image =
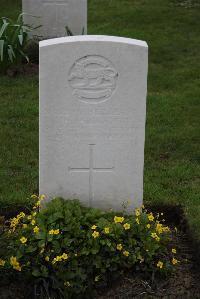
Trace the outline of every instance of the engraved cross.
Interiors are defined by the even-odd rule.
[[[91,207],[94,200],[94,190],[93,177],[94,173],[99,172],[113,172],[114,168],[115,167],[107,168],[95,168],[94,165],[94,148],[95,144],[89,144],[89,168],[72,168],[70,167],[68,168],[70,172],[84,172],[89,173],[89,203]]]

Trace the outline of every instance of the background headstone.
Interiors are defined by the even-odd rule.
[[[41,27],[33,31],[32,35],[37,35],[42,38],[46,38],[59,37],[66,36],[66,32],[65,27],[68,26],[74,35],[82,35],[84,27],[84,34],[88,33],[87,32],[87,0],[22,0],[22,7],[23,13],[25,13],[23,17],[26,24],[32,25],[35,27],[42,25]]]
[[[112,208],[121,211],[123,202],[131,201],[130,209],[141,205],[143,198],[143,173],[146,105],[148,55],[148,48],[145,42],[126,38],[103,36],[82,36],[78,37],[68,37],[40,42],[40,193],[44,193],[50,197],[61,196],[65,198],[78,198],[85,204],[105,209]]]

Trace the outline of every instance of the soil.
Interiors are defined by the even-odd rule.
[[[152,211],[157,212],[164,211],[164,216],[167,224],[178,226],[178,232],[173,234],[173,247],[177,248],[177,258],[180,262],[170,277],[166,278],[157,278],[145,279],[141,273],[127,274],[121,279],[115,282],[108,288],[99,288],[98,293],[99,295],[93,299],[120,299],[143,298],[141,299],[159,298],[168,299],[179,298],[188,299],[186,298],[196,299],[200,298],[200,278],[199,261],[197,257],[199,258],[199,249],[198,244],[194,242],[190,233],[188,227],[184,214],[181,208],[176,206],[176,207],[169,206],[167,207],[151,207]],[[31,298],[24,295],[27,288],[22,281],[15,281],[18,279],[13,279],[12,282],[8,280],[4,282],[0,282],[0,299],[24,299]]]
[[[179,232],[174,238],[173,242],[178,252],[177,257],[180,262],[176,269],[168,279],[164,279],[146,280],[139,275],[135,276],[128,275],[114,285],[102,295],[96,298],[99,299],[120,299],[143,298],[141,299],[160,298],[166,299],[181,298],[185,299],[187,298],[196,299],[200,298],[200,273],[199,269],[195,263],[195,260],[193,256],[193,248],[192,248],[188,237],[184,232]]]
[[[29,63],[27,64],[23,64],[17,67],[11,67],[7,70],[6,74],[10,77],[15,77],[19,75],[28,76],[37,75],[39,71],[39,65],[34,63]]]

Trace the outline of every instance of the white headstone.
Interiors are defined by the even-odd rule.
[[[81,35],[84,28],[84,34],[88,33],[87,32],[87,0],[22,0],[22,7],[23,13],[25,13],[23,17],[25,24],[33,25],[34,27],[41,26],[41,27],[31,33],[32,35],[36,35],[42,38],[62,37],[67,35],[65,27],[68,26],[74,35]]]
[[[146,105],[148,55],[148,48],[146,42],[127,38],[104,36],[81,36],[61,38],[40,42],[40,192],[52,197],[59,196],[72,199],[77,198],[87,205],[104,209],[122,210],[122,204],[130,200],[129,209],[142,205],[143,196],[143,173]]]

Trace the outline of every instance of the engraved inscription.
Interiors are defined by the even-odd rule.
[[[114,168],[114,166],[110,168],[95,168],[94,165],[94,148],[95,144],[89,144],[89,168],[73,168],[69,167],[68,170],[72,172],[85,172],[89,173],[89,204],[91,207],[94,200],[94,196],[93,179],[93,174],[96,172],[113,172]]]
[[[118,75],[117,71],[109,60],[101,56],[95,55],[88,55],[76,61],[70,70],[68,78],[69,83],[73,90],[73,94],[80,100],[84,102],[94,104],[103,102],[109,99],[116,88],[116,86]]]

